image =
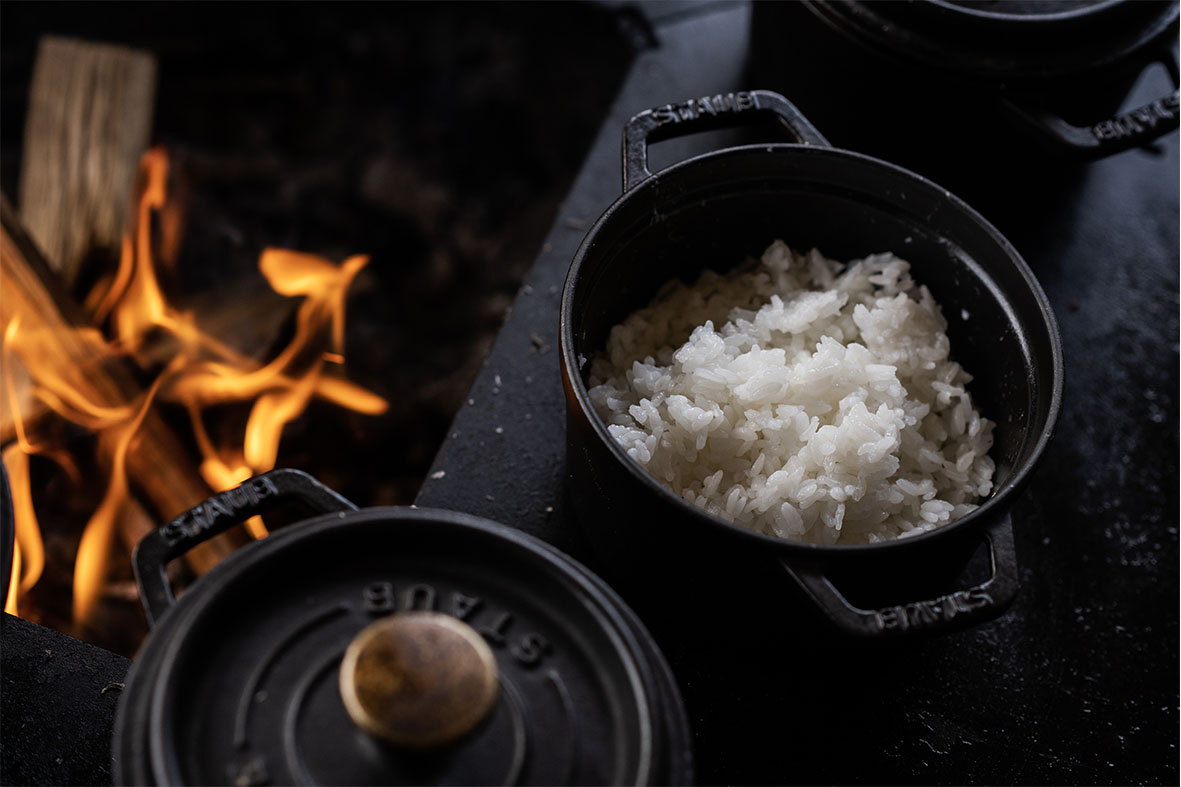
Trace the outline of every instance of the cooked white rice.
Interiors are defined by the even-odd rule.
[[[592,361],[589,397],[614,438],[631,457],[676,494],[717,516],[762,533],[821,544],[854,544],[880,541],[931,530],[968,513],[992,489],[992,422],[978,415],[965,388],[972,377],[950,358],[947,325],[929,291],[911,280],[908,262],[886,252],[844,265],[813,251],[800,255],[776,240],[758,261],[725,276],[707,270],[692,287],[671,281],[653,302],[612,329],[606,351]]]

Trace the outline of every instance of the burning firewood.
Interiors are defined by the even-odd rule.
[[[83,621],[101,594],[115,524],[127,518],[131,486],[139,490],[163,522],[210,495],[275,466],[283,427],[301,415],[314,396],[360,413],[382,414],[386,401],[342,377],[345,293],[369,259],[357,254],[338,265],[315,255],[279,249],[263,250],[259,270],[277,295],[302,299],[295,311],[292,340],[267,363],[255,360],[200,329],[194,315],[170,305],[156,278],[152,222],[165,210],[169,160],[162,149],[152,149],[142,158],[138,209],[125,237],[118,270],[103,278],[82,309],[67,296],[6,204],[0,245],[6,294],[0,308],[5,368],[14,368],[18,355],[32,377],[36,399],[50,411],[97,434],[102,459],[110,478],[105,495],[83,532],[73,576],[75,621]],[[207,409],[227,405],[250,405],[242,441],[212,440],[205,423]],[[200,461],[196,467],[153,405],[165,401],[188,413]],[[16,375],[5,374],[14,432],[24,453],[48,452],[29,438],[15,386]],[[221,537],[189,553],[190,563],[201,573],[233,547]],[[245,526],[254,538],[266,536],[266,527],[257,517]],[[156,375],[150,386],[136,384],[146,374]]]
[[[24,231],[6,200],[0,203],[0,264],[4,294],[0,301],[0,324],[11,326],[15,318],[19,331],[36,338],[35,348],[41,362],[55,370],[66,390],[75,391],[79,400],[116,411],[144,398],[146,394],[124,363],[114,359],[99,333],[83,321],[79,307],[70,299]],[[211,495],[211,490],[198,473],[179,440],[156,413],[148,411],[128,449],[126,464],[135,484],[161,518],[168,519]],[[243,540],[240,536],[209,543],[190,554],[190,563],[199,573],[209,569]],[[99,442],[108,462],[113,461],[117,447],[108,439]]]

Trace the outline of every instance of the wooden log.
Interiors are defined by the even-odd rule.
[[[0,199],[0,326],[6,326],[15,315],[21,318],[21,330],[43,331],[48,340],[38,348],[40,355],[49,357],[54,366],[88,401],[106,407],[116,407],[140,401],[144,391],[122,362],[113,362],[96,330],[76,330],[86,323],[77,304],[70,299],[29,238],[5,199]],[[156,412],[149,412],[130,448],[127,465],[130,482],[163,523],[213,494],[204,482],[183,445]],[[237,528],[189,552],[188,561],[196,573],[203,573],[247,539]],[[112,446],[99,444],[108,462]]]
[[[22,155],[19,194],[21,215],[25,226],[67,286],[72,284],[84,260],[96,249],[118,252],[139,159],[149,145],[156,86],[156,61],[151,55],[124,47],[48,36],[41,39],[32,79]]]

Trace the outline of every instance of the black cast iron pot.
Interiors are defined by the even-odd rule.
[[[971,0],[802,0],[798,2],[756,2],[752,14],[749,80],[785,94],[836,146],[870,154],[929,177],[965,199],[1015,240],[1035,232],[1042,216],[1055,214],[1064,195],[1087,177],[1089,160],[1114,155],[1176,131],[1181,113],[1177,90],[1177,2],[1152,0],[994,0],[976,3]]]
[[[937,138],[951,130],[960,140],[945,139],[944,148],[965,155],[955,141],[996,142],[1009,130],[1030,132],[1050,150],[1092,158],[1109,155],[1144,143],[1177,128],[1179,113],[1174,46],[1178,25],[1178,4],[1173,0],[835,0],[804,0],[792,3],[756,2],[752,16],[752,76],[792,95],[800,107],[834,134],[861,128],[869,134],[896,134],[898,141],[924,139],[923,129]],[[1160,61],[1173,74],[1173,88],[1133,111],[1116,114],[1136,78],[1149,64]]]
[[[722,571],[731,578],[717,585],[729,603],[751,594],[789,596],[790,581],[751,587],[741,579],[778,562],[833,624],[846,632],[875,637],[952,628],[998,616],[1017,593],[1017,568],[1009,509],[1046,446],[1058,414],[1063,382],[1062,354],[1055,319],[1036,280],[1014,248],[982,217],[941,187],[898,166],[833,147],[780,95],[761,90],[654,108],[631,118],[624,133],[624,194],[595,223],[576,254],[566,281],[561,304],[560,348],[566,400],[571,496],[584,531],[607,569],[623,582],[667,569],[659,579],[673,595],[682,587],[713,583]],[[592,407],[585,382],[590,359],[605,346],[609,329],[642,306],[671,278],[693,281],[704,268],[735,265],[760,253],[777,237],[798,249],[818,248],[829,258],[848,260],[890,250],[911,261],[913,278],[929,287],[945,314],[954,357],[975,376],[970,389],[979,412],[996,422],[992,454],[997,466],[994,491],[977,510],[953,523],[917,537],[866,546],[816,546],[757,534],[711,515],[671,493],[624,454]],[[733,147],[699,156],[652,175],[646,165],[647,143],[710,127],[736,124],[771,114],[798,143]],[[989,579],[967,588],[954,584],[972,553],[983,541],[991,547]]]
[[[686,783],[693,780],[688,726],[671,674],[647,632],[614,593],[588,571],[540,541],[504,526],[460,513],[411,508],[360,509],[299,471],[281,470],[259,476],[192,509],[144,539],[136,550],[134,569],[153,631],[127,677],[115,725],[112,756],[116,784],[625,784]],[[293,501],[318,514],[238,550],[174,601],[163,567],[193,546],[257,513],[272,512]]]

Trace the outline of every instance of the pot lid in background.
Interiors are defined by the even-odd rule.
[[[116,780],[129,783],[194,784],[335,783],[339,784],[644,783],[691,780],[687,725],[668,669],[634,616],[600,580],[556,551],[517,531],[460,514],[422,509],[368,509],[301,522],[243,549],[193,586],[153,633],[129,676],[116,729],[114,749]],[[360,631],[379,620],[430,622],[429,609],[485,641],[494,661],[495,699],[471,732],[451,742],[411,746],[390,744],[363,730],[349,715],[340,685],[341,659]],[[427,649],[418,661],[430,665],[445,657],[430,650],[439,646],[410,635],[391,649]],[[394,672],[377,678],[379,685],[420,679]],[[465,655],[465,668],[481,672],[481,660]],[[464,637],[443,633],[451,644],[465,649]],[[461,715],[480,699],[459,699]]]
[[[872,49],[912,65],[950,71],[955,74],[1002,82],[1051,79],[1118,67],[1129,62],[1140,64],[1164,55],[1178,20],[1178,3],[1155,0],[913,0],[869,3],[863,0],[803,0],[812,13],[843,34]]]

